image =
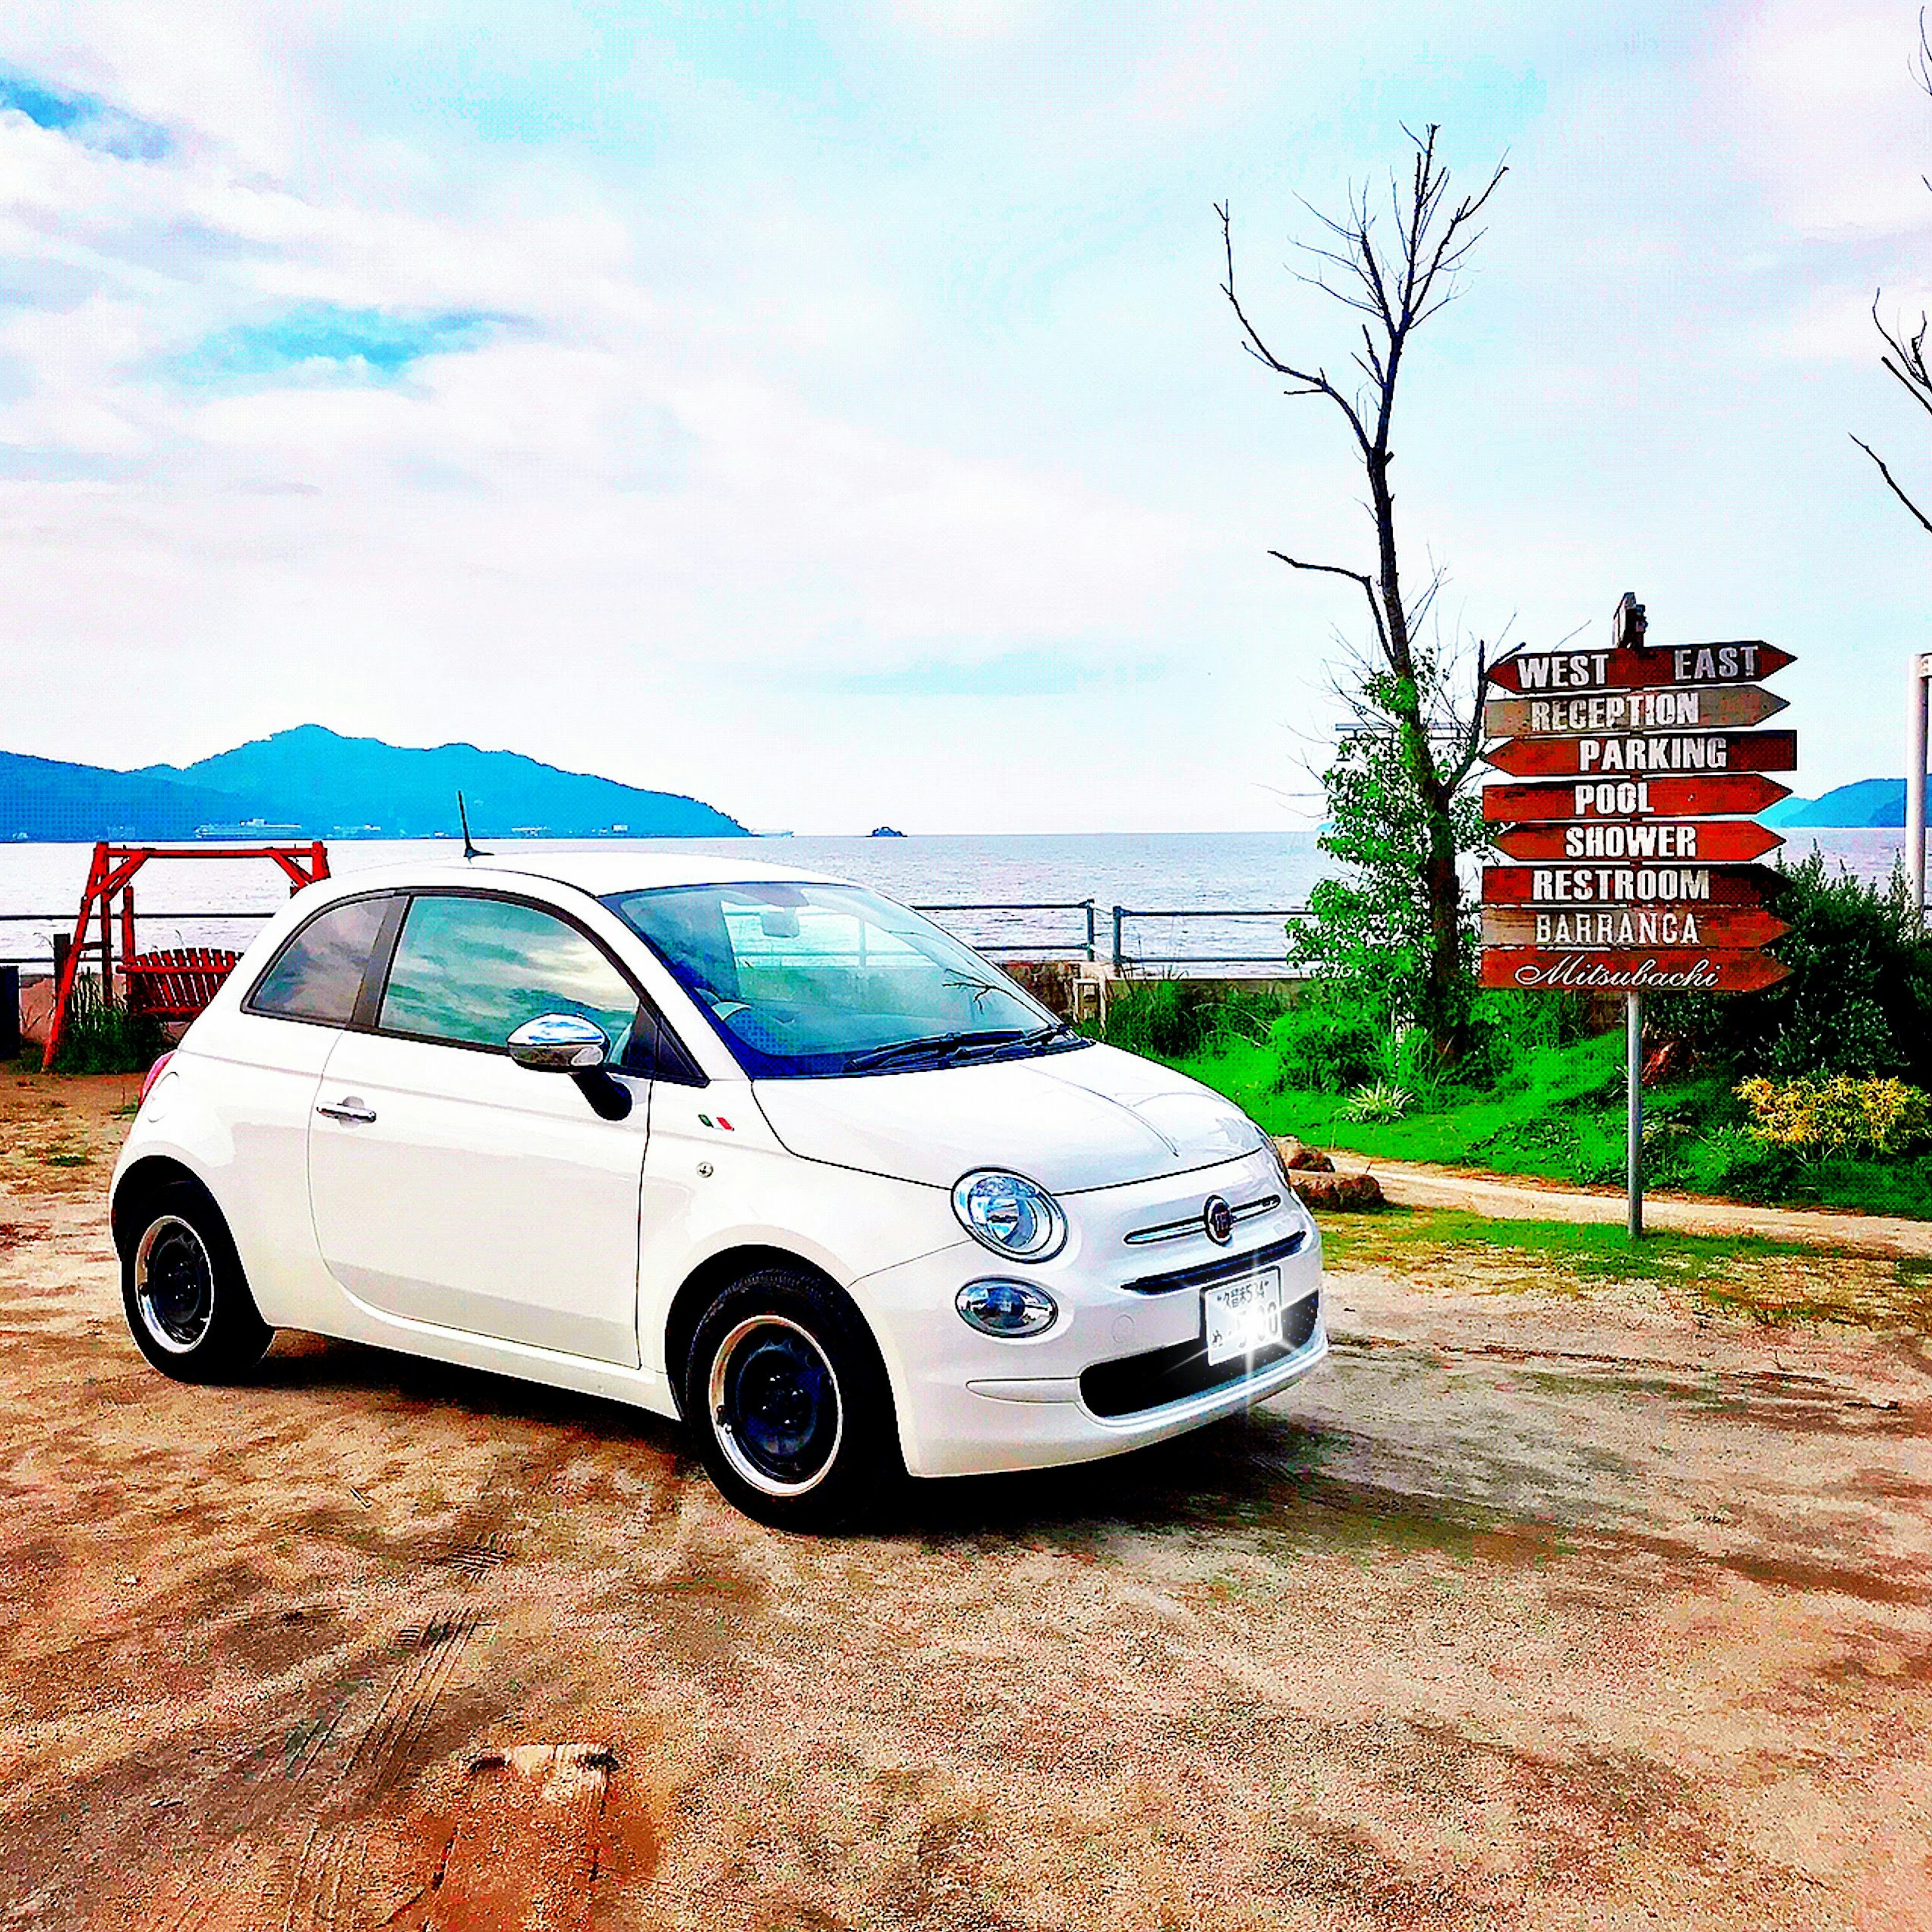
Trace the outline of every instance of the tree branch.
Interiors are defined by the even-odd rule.
[[[1297,570],[1339,575],[1360,584],[1369,604],[1378,635],[1385,655],[1388,649],[1388,634],[1381,609],[1376,596],[1373,581],[1367,574],[1344,567],[1298,560],[1272,549],[1268,554]]]
[[[1322,370],[1304,371],[1276,357],[1248,316],[1235,292],[1234,260],[1232,246],[1230,203],[1213,204],[1222,226],[1226,277],[1221,290],[1228,300],[1246,338],[1244,346],[1274,372],[1288,377],[1300,386],[1287,394],[1321,395],[1332,401],[1344,414],[1358,443],[1365,451],[1370,447],[1366,433],[1356,407],[1333,386]]]
[[[1452,794],[1460,789],[1479,760],[1485,735],[1483,728],[1484,693],[1487,668],[1486,641],[1478,639],[1472,712],[1462,746],[1461,755],[1448,781],[1448,788]]]
[[[1928,532],[1932,534],[1932,523],[1899,485],[1884,461],[1871,447],[1853,434],[1851,439],[1874,462],[1887,484],[1894,495]]]

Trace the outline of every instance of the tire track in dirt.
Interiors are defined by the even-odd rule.
[[[107,1922],[151,1924],[160,1932],[284,1932],[338,1924],[347,1852],[358,1835],[354,1820],[380,1806],[467,1659],[473,1640],[489,1620],[474,1606],[448,1605],[398,1635],[396,1662],[384,1678],[364,1677],[296,1746],[280,1768],[254,1778],[223,1843],[202,1849],[176,1874],[160,1911],[138,1922],[107,1914]],[[352,1720],[355,1704],[370,1691],[377,1692],[367,1713]],[[291,1860],[286,1848],[299,1832],[301,1841]]]
[[[448,1542],[414,1558],[424,1570],[454,1574],[458,1587],[427,1595],[396,1630],[388,1670],[364,1670],[295,1742],[280,1765],[258,1774],[218,1846],[209,1846],[176,1879],[167,1915],[137,1922],[169,1932],[331,1932],[381,1924],[403,1931],[589,1926],[596,1900],[656,1867],[658,1854],[649,1814],[628,1788],[611,1789],[618,1760],[604,1743],[514,1746],[475,1756],[464,1772],[424,1762],[424,1746],[454,1691],[484,1682],[498,1621],[515,1608],[518,1510],[500,1500],[505,1486],[532,1496],[546,1493],[580,1444],[570,1438],[503,1472]]]

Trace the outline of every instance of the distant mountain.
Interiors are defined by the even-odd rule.
[[[308,724],[181,767],[160,765],[127,772],[0,752],[0,839],[180,838],[200,836],[421,837],[457,832],[456,793],[463,793],[476,836],[735,836],[746,832],[740,822],[700,801],[555,768],[521,754],[454,743],[428,748],[398,747],[374,738],[352,738]]]
[[[1793,797],[1778,802],[1760,815],[1766,824],[1780,829],[1813,828],[1824,829],[1904,827],[1906,786],[1904,779],[1869,778],[1836,788],[1815,800]]]
[[[188,839],[205,824],[236,816],[238,801],[216,790],[140,772],[128,772],[0,751],[0,839],[66,842],[112,838]]]

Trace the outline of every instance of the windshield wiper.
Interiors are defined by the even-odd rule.
[[[1057,1022],[1045,1027],[1025,1030],[1008,1030],[975,1034],[968,1045],[956,1050],[959,1058],[981,1043],[1000,1049],[1041,1050],[1059,1037],[1071,1034],[1074,1030],[1065,1022]]]
[[[1024,1036],[1021,1029],[1007,1029],[995,1032],[980,1030],[959,1031],[896,1042],[855,1054],[845,1061],[845,1072],[869,1070],[904,1059],[931,1055],[938,1064],[966,1048],[982,1043],[1006,1046]]]

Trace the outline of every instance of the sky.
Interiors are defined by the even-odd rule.
[[[0,20],[0,748],[116,766],[187,761],[302,722],[419,745],[464,740],[706,800],[757,827],[818,832],[1292,830],[1316,821],[1336,662],[1362,632],[1359,592],[1271,561],[1270,549],[1365,566],[1371,534],[1339,418],[1245,358],[1222,296],[1216,200],[1230,201],[1244,298],[1280,347],[1338,368],[1352,345],[1348,315],[1297,278],[1313,217],[1402,160],[1405,127],[1433,122],[1460,182],[1509,163],[1460,299],[1417,336],[1398,406],[1394,477],[1408,570],[1442,568],[1445,642],[1602,640],[1622,591],[1645,601],[1654,640],[1763,637],[1785,646],[1802,793],[1903,769],[1906,654],[1923,648],[1932,541],[1886,493],[1853,431],[1932,500],[1927,422],[1880,368],[1870,308],[1913,317],[1932,296],[1932,105],[1911,76],[1912,3],[1318,4],[893,0],[801,7],[206,0],[192,20],[150,0],[4,0]]]

